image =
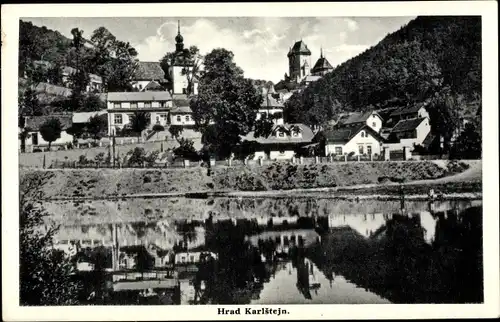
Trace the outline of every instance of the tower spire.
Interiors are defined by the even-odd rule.
[[[323,58],[323,50],[321,45],[320,54],[320,58]]]
[[[180,20],[178,20],[178,34],[180,34]]]
[[[183,38],[180,32],[180,20],[178,20],[178,33],[176,37],[175,36],[176,44],[176,50],[177,52],[181,52],[184,49]]]

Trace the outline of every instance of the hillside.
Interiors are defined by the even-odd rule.
[[[442,114],[458,111],[459,116],[479,119],[481,104],[481,18],[472,17],[418,17],[361,54],[338,66],[331,72],[299,93],[295,93],[286,104],[286,115],[291,122],[301,122],[311,125],[320,125],[343,111],[356,111],[374,108],[396,107],[414,103],[429,101],[444,102],[448,99],[451,103],[441,103],[447,107],[429,111],[439,123],[447,119]]]

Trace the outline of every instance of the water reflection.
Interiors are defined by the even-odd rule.
[[[351,211],[331,212],[326,210],[336,208],[334,202],[315,199],[296,204],[278,200],[225,200],[214,201],[201,218],[180,221],[163,219],[152,221],[75,224],[62,227],[56,237],[56,247],[71,256],[78,271],[75,277],[85,282],[81,298],[83,303],[94,304],[258,304],[341,303],[475,303],[483,302],[482,275],[482,204],[461,203],[417,204],[404,207],[408,212],[384,211],[374,204],[376,210],[359,213],[359,204],[352,204]],[[246,218],[232,215],[232,211],[249,214]]]

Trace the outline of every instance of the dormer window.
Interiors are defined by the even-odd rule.
[[[277,132],[278,136],[278,137],[283,138],[285,137],[285,133],[283,131],[279,131]]]

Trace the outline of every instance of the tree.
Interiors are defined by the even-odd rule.
[[[152,130],[156,132],[156,136],[158,140],[158,133],[162,131],[165,131],[165,129],[163,125],[159,124],[155,124],[152,129]]]
[[[181,135],[183,131],[183,127],[179,125],[170,125],[168,130],[172,137],[175,138],[178,143],[180,143],[179,141],[180,135]]]
[[[96,141],[102,138],[103,134],[107,128],[107,119],[103,117],[98,115],[95,115],[91,117],[90,116],[88,124],[86,126],[86,130],[92,137],[95,141]]]
[[[451,149],[450,154],[450,158],[455,159],[480,159],[482,155],[482,141],[481,134],[478,132],[473,124],[467,123],[465,127],[464,131],[459,135]]]
[[[137,51],[127,42],[117,40],[115,36],[104,27],[100,27],[93,31],[90,41],[95,45],[95,51],[92,60],[96,73],[103,77],[103,86],[106,91],[128,91],[132,90],[130,82],[137,68]]]
[[[19,115],[39,116],[43,115],[43,111],[40,105],[37,97],[37,93],[29,85],[28,87],[20,98],[20,106]]]
[[[61,123],[60,123],[59,119],[55,118],[51,118],[41,125],[39,129],[41,135],[44,140],[48,142],[48,146],[49,150],[50,150],[52,142],[53,142],[60,138],[61,137],[62,127]]]
[[[19,210],[20,248],[20,305],[66,305],[77,304],[78,291],[80,287],[79,283],[72,280],[71,274],[74,269],[69,259],[61,252],[53,249],[53,237],[59,227],[52,226],[44,232],[41,228],[45,223],[46,211],[35,205],[30,197],[39,195],[42,182],[32,177],[25,177],[21,182],[21,190]]]
[[[199,159],[199,155],[194,147],[194,142],[191,140],[183,138],[182,137],[179,141],[179,147],[175,148],[173,151],[175,155],[192,161],[198,161]]]
[[[131,130],[136,133],[136,134],[138,138],[138,141],[141,136],[141,132],[147,128],[150,123],[150,114],[146,112],[140,112],[138,111],[133,114],[130,121]]]
[[[253,129],[257,111],[262,103],[262,97],[249,80],[243,77],[243,71],[233,61],[234,56],[232,52],[220,48],[214,50],[205,56],[205,69],[200,79],[198,96],[191,100],[190,104],[197,129],[205,136],[204,144],[212,145],[221,156],[229,156],[232,148],[240,142],[240,136],[248,133]]]
[[[181,52],[172,52],[166,53],[160,61],[160,65],[165,73],[169,86],[169,90],[173,90],[172,85],[173,84],[172,80],[171,67],[175,65],[182,67],[182,75],[186,77],[188,86],[186,90],[188,96],[194,93],[194,82],[200,75],[203,58],[200,54],[197,46],[192,46],[188,49],[185,49]]]

